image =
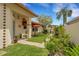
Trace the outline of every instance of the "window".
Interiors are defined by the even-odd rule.
[[[34,28],[32,28],[32,31],[34,31]]]
[[[38,31],[38,28],[34,28],[36,27],[32,28],[32,31]]]

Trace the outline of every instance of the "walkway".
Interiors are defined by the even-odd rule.
[[[0,56],[1,56],[7,53],[6,51],[0,51]]]
[[[32,42],[24,40],[19,40],[18,43],[24,44],[31,45],[41,48],[45,48],[44,44],[42,43]]]

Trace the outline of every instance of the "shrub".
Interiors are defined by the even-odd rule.
[[[45,34],[49,33],[48,32],[47,29],[44,29],[43,32]]]
[[[64,55],[69,56],[79,56],[79,45],[76,45],[72,47],[66,47],[64,50]]]
[[[65,33],[65,30],[63,26],[61,25],[62,26],[58,26],[54,27],[54,36],[57,37],[63,37]]]
[[[53,38],[52,40],[46,43],[46,47],[49,51],[49,52],[51,55],[55,55],[57,52],[58,54],[63,53],[63,44],[59,38]]]
[[[66,47],[70,47],[71,46],[70,43],[70,38],[69,34],[67,34],[66,35],[65,30],[63,26],[59,26],[55,28],[54,31],[55,31],[54,35],[50,40],[49,42],[46,42],[46,47],[49,51],[50,55],[57,55],[55,54],[60,55],[64,55],[64,50]]]
[[[76,45],[70,42],[70,35],[66,33],[64,27],[62,26],[56,26],[54,29],[54,35],[50,40],[49,42],[46,42],[46,47],[48,50],[51,56],[52,55],[60,55],[73,56],[78,56],[79,54],[79,45]]]

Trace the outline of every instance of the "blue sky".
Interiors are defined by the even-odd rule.
[[[53,21],[52,23],[53,25],[57,25],[62,24],[62,17],[60,21],[59,22],[56,18],[56,12],[58,12],[61,8],[66,7],[72,10],[73,12],[71,17],[68,17],[68,20],[70,20],[74,18],[75,17],[79,16],[79,4],[71,3],[67,4],[69,3],[24,3],[25,6],[34,13],[38,15],[44,15],[51,16]],[[34,18],[31,20],[36,21],[36,19]]]

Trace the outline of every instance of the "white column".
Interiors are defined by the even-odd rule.
[[[28,38],[31,38],[32,29],[31,22],[31,18],[28,18],[27,23],[27,28]]]

